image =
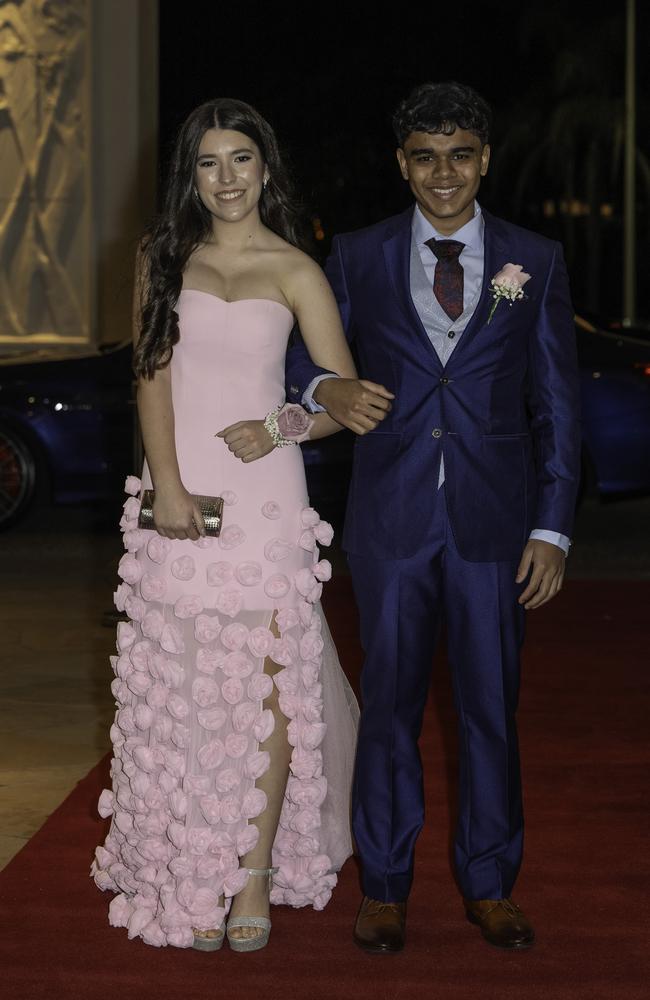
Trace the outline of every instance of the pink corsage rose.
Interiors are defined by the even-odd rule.
[[[508,263],[490,280],[493,301],[487,322],[489,324],[501,299],[505,299],[511,307],[515,301],[524,298],[523,287],[532,276],[523,271],[523,265]]]

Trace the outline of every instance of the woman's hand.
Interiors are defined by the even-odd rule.
[[[244,463],[252,462],[270,453],[274,447],[274,443],[262,420],[252,420],[250,421],[240,421],[229,426],[219,432],[215,436],[223,439],[230,451]]]
[[[193,497],[182,486],[161,490],[156,488],[153,506],[153,518],[156,529],[159,534],[170,539],[177,539],[181,540],[190,539],[195,541],[206,534],[203,516]]]

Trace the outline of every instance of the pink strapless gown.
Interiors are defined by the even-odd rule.
[[[248,465],[235,458],[215,433],[238,420],[261,418],[284,399],[284,362],[293,316],[282,304],[262,298],[229,303],[205,292],[183,289],[178,304],[180,335],[171,364],[176,443],[183,484],[192,493],[223,496],[225,503],[221,537],[176,542],[137,528],[139,480],[129,477],[122,525],[126,552],[120,562],[116,607],[130,618],[119,625],[112,688],[118,706],[113,727],[112,789],[101,793],[99,811],[113,820],[105,844],[97,849],[92,873],[99,888],[117,893],[109,906],[109,921],[152,945],[192,946],[192,928],[217,928],[223,919],[220,895],[228,902],[248,881],[239,859],[257,843],[257,828],[251,821],[266,808],[266,796],[255,782],[269,767],[269,755],[258,748],[274,728],[273,714],[262,705],[276,682],[292,748],[291,770],[273,853],[275,874],[271,902],[324,907],[336,882],[336,872],[350,854],[349,803],[358,707],[340,666],[319,602],[323,582],[331,577],[329,563],[319,558],[318,545],[331,542],[331,527],[309,506],[300,447],[280,448]],[[281,668],[273,680],[263,670],[267,655]],[[280,639],[268,629],[275,611]],[[141,486],[152,486],[146,462]]]

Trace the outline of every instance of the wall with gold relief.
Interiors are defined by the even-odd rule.
[[[157,3],[153,0],[0,0],[0,353],[90,350],[99,344],[128,338],[132,257],[137,236],[154,206],[157,108]]]

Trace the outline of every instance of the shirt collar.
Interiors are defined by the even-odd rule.
[[[418,246],[422,245],[431,238],[440,239],[454,239],[464,243],[466,247],[477,250],[482,250],[484,245],[484,221],[480,207],[475,200],[473,218],[451,235],[444,235],[438,232],[435,228],[426,218],[416,203],[412,221],[412,236]]]

